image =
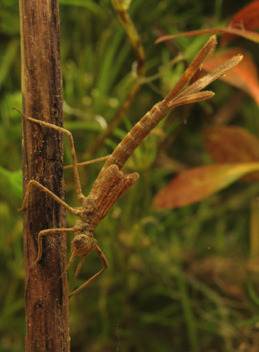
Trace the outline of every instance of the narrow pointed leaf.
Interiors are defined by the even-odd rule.
[[[199,167],[184,171],[177,176],[174,180],[158,192],[154,198],[153,203],[154,208],[158,210],[181,207],[204,199],[224,188],[231,184],[246,174],[259,170],[259,163],[246,163],[242,164],[222,164]]]
[[[251,31],[237,28],[229,27],[221,28],[216,28],[197,30],[170,35],[163,36],[157,39],[155,43],[157,44],[164,41],[168,40],[172,40],[181,37],[188,36],[203,35],[207,34],[226,33],[236,36],[240,36],[257,43],[259,43],[259,33],[258,33]]]

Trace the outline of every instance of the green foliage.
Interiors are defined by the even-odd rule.
[[[160,130],[147,139],[127,164],[127,170],[140,172],[140,180],[114,207],[98,227],[95,234],[100,246],[110,262],[110,268],[86,289],[70,300],[71,351],[82,352],[87,351],[162,351],[236,351],[242,342],[249,346],[254,344],[259,311],[257,294],[259,282],[252,269],[248,279],[245,274],[249,249],[249,204],[251,197],[258,192],[258,185],[237,184],[201,203],[171,211],[155,212],[151,206],[153,195],[172,178],[172,172],[180,169],[175,160],[187,166],[199,165],[207,157],[201,145],[201,128],[208,123],[204,117],[218,112],[235,91],[224,83],[216,82],[213,87],[217,97],[211,101],[191,107],[178,108],[172,113],[189,119],[174,144],[170,139],[175,130],[166,120],[159,126]],[[105,124],[111,120],[130,90],[133,81],[132,66],[136,58],[109,1],[61,0],[60,4],[61,44],[65,128],[70,129],[74,136],[78,161],[84,161],[86,151],[90,147]],[[1,5],[0,112],[0,251],[1,283],[0,340],[1,351],[24,351],[25,324],[23,303],[24,281],[22,250],[22,215],[17,210],[21,205],[21,123],[19,114],[10,109],[14,106],[21,109],[18,1],[4,0]],[[132,1],[129,12],[142,40],[146,56],[147,78],[161,72],[159,77],[143,85],[121,124],[105,142],[94,157],[108,155],[128,131],[177,81],[184,69],[205,42],[207,36],[179,38],[173,42],[174,52],[164,44],[155,45],[158,27],[165,34],[215,26],[221,21],[225,23],[233,13],[241,8],[240,2],[216,0],[213,7],[210,2],[182,0],[138,1]],[[234,123],[254,132],[258,127],[258,113],[253,102],[248,97]],[[84,265],[76,283],[77,287],[102,267],[99,258],[92,252]],[[80,169],[81,179],[85,186],[84,191],[88,193],[100,169],[100,163]],[[65,177],[68,204],[78,206],[72,172],[66,170]],[[171,161],[163,164],[159,157],[155,164],[158,150],[165,149]],[[183,53],[185,61],[169,66],[179,51]],[[71,163],[68,145],[65,141],[65,164]],[[68,271],[68,280],[72,285],[76,264]],[[73,226],[75,219],[68,213],[68,226]]]

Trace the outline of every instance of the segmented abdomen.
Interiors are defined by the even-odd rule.
[[[103,168],[104,169],[113,164],[115,164],[121,169],[124,165],[127,160],[132,154],[134,150],[138,147],[143,140],[158,124],[167,114],[171,109],[163,100],[155,105],[153,107],[149,112],[145,114],[143,118],[139,121],[125,137],[120,144],[119,144],[106,162]]]

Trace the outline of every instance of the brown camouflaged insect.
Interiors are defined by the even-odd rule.
[[[35,180],[31,180],[28,184],[24,198],[22,210],[26,208],[31,187],[35,186],[46,193],[61,205],[68,211],[82,219],[76,221],[75,226],[71,228],[61,228],[47,229],[40,232],[38,236],[38,254],[36,262],[33,266],[40,261],[42,254],[42,237],[48,235],[60,233],[69,233],[74,232],[74,238],[71,243],[72,255],[68,263],[64,273],[65,274],[74,260],[76,256],[83,256],[77,268],[75,275],[75,280],[86,257],[91,251],[95,250],[105,267],[70,294],[69,298],[73,296],[102,274],[109,266],[108,261],[102,251],[97,244],[97,240],[93,236],[95,230],[100,221],[104,218],[110,209],[125,192],[138,180],[139,176],[137,173],[126,175],[120,170],[128,159],[143,140],[157,125],[168,113],[171,109],[177,106],[200,101],[213,97],[214,93],[209,91],[200,92],[200,90],[224,74],[238,64],[242,59],[241,55],[236,56],[224,63],[202,78],[198,80],[187,88],[182,93],[178,94],[191,79],[198,70],[207,54],[215,48],[216,42],[216,37],[212,36],[198,54],[177,84],[165,99],[154,106],[132,129],[126,136],[109,157],[99,174],[95,182],[89,195],[85,197],[82,192],[80,183],[73,139],[72,134],[66,129],[29,117],[24,118],[46,127],[52,128],[66,134],[68,138],[71,152],[77,196],[83,208],[77,209],[71,207],[48,189]]]

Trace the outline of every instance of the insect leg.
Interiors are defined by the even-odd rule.
[[[100,246],[96,246],[95,250],[99,256],[104,266],[105,267],[96,274],[88,280],[82,285],[77,289],[70,294],[69,297],[70,298],[80,291],[89,284],[102,274],[109,266],[108,260],[107,259],[102,251],[99,247]],[[79,270],[82,267],[80,266]],[[82,259],[81,261],[84,259],[82,257]],[[80,261],[79,266],[80,264],[81,262]]]
[[[23,115],[26,119],[46,127],[51,128],[64,133],[66,134],[69,142],[70,150],[72,159],[74,175],[76,186],[77,195],[80,202],[85,198],[82,192],[81,188],[79,175],[77,165],[75,150],[74,145],[73,137],[70,131],[67,130],[63,128],[50,123],[48,123],[44,121],[35,119],[31,117],[28,117],[23,114],[18,110],[14,108],[17,111]]]
[[[42,254],[42,237],[47,235],[61,233],[67,232],[66,233],[74,232],[78,230],[78,227],[74,227],[72,228],[58,228],[43,230],[39,232],[38,239],[38,254],[37,259],[33,265],[30,268],[32,267],[40,261]],[[70,264],[69,267],[71,264],[69,261]]]
[[[79,216],[80,212],[80,210],[75,209],[71,207],[65,202],[57,196],[47,188],[38,182],[34,180],[31,180],[28,184],[24,198],[23,205],[19,210],[24,210],[28,201],[29,194],[32,186],[34,186],[40,189],[46,193],[58,203],[63,206],[70,212],[75,215]]]

